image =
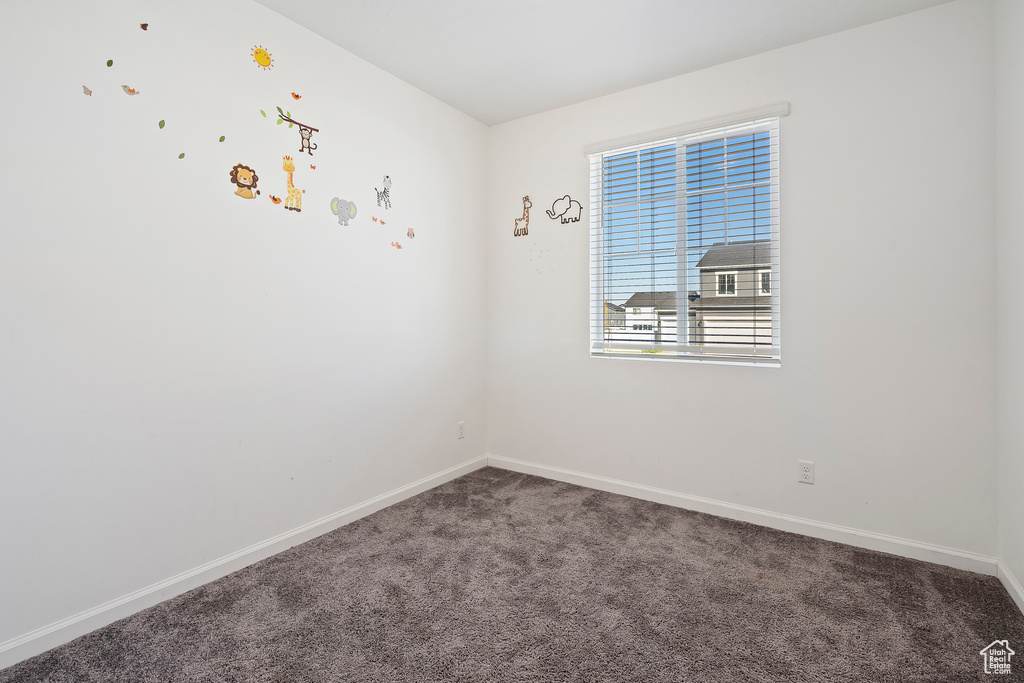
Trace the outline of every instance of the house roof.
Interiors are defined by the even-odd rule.
[[[613,303],[605,300],[605,306],[608,310],[616,312],[620,312],[625,310],[625,307]]]
[[[639,307],[652,307],[656,309],[671,310],[676,310],[676,293],[673,291],[665,292],[639,292],[632,295],[623,305],[624,308]]]
[[[771,263],[771,240],[757,240],[752,241],[717,244],[710,247],[698,263],[697,268],[703,270],[712,269],[735,268],[770,267]]]
[[[705,311],[729,309],[748,309],[755,308],[767,310],[771,308],[771,297],[765,296],[742,297],[737,296],[721,297],[698,297],[689,304],[689,311],[701,310]]]

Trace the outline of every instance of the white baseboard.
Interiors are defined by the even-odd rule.
[[[1024,613],[1024,589],[1005,564],[994,558],[891,536],[799,518],[787,515],[560,468],[486,454],[396,489],[170,578],[0,644],[0,670],[142,610],[233,572],[487,465],[684,508],[764,526],[981,573],[998,577],[1020,609]]]
[[[399,502],[485,466],[487,457],[480,456],[294,529],[170,578],[0,644],[0,670],[175,596],[224,576]]]
[[[1004,562],[1001,559],[998,564],[998,577],[1022,613],[1024,613],[1024,589],[1021,584],[1011,572]]]
[[[999,564],[997,558],[906,539],[725,502],[624,481],[500,456],[487,455],[488,466],[530,474],[600,490],[755,524],[780,530],[934,563],[993,576],[997,575]],[[1018,583],[1016,601],[1020,605],[1020,587]]]

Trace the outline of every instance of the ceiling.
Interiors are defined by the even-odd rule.
[[[937,5],[951,0],[256,0],[262,4],[487,125],[496,124]]]

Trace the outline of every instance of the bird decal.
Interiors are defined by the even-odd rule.
[[[134,96],[140,92],[133,88],[132,88],[127,85],[122,85],[122,88],[126,94]]]
[[[149,24],[147,23],[141,23],[140,26],[141,29],[147,32]]]
[[[88,87],[83,85],[82,87],[83,91],[83,93],[87,96],[91,96],[92,92]]]
[[[291,92],[291,96],[296,100],[302,99],[301,98],[302,96],[294,92]]]
[[[382,218],[380,221],[381,226],[386,225],[386,223]]]
[[[282,200],[281,198],[276,197],[272,195],[268,195],[271,201],[275,204],[280,204]]]
[[[400,243],[396,242],[391,242],[391,245],[397,249],[400,250],[403,248]]]

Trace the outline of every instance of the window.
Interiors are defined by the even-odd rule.
[[[718,284],[717,295],[736,295],[736,272],[731,273],[718,273]]]
[[[762,363],[777,365],[780,357],[779,116],[788,113],[788,104],[743,118],[742,123],[713,123],[692,132],[662,134],[647,141],[594,145],[587,149],[591,166],[591,356]],[[610,306],[632,307],[640,305],[659,325],[639,328],[659,332],[655,335],[618,334],[606,326],[604,311]]]

